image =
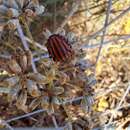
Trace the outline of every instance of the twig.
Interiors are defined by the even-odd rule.
[[[29,48],[24,36],[21,26],[19,23],[19,20],[16,20],[17,29],[22,42],[24,47],[26,51],[29,51]],[[34,72],[37,73],[37,70],[34,62],[33,61],[33,57],[32,59],[32,67]]]
[[[130,121],[130,118],[126,119],[123,123],[121,123],[117,129],[119,130],[123,129],[123,127],[126,123]]]
[[[67,100],[62,102],[61,104],[64,105],[68,103],[72,103],[72,102],[81,100],[85,97],[83,96],[79,97],[78,97],[70,99]]]
[[[102,28],[91,36],[91,37],[88,38],[87,41],[90,41],[88,40],[93,39],[99,34],[106,28],[112,24],[117,20],[123,16],[130,11],[130,7],[129,7],[125,10],[119,15],[115,18],[109,22],[105,28],[104,27]],[[83,39],[85,38],[83,37],[82,37]]]
[[[47,50],[45,46],[44,45],[40,45],[38,42],[34,42],[37,47],[46,52],[47,52]],[[26,41],[30,42],[28,43],[33,43],[33,41],[27,37],[25,36]]]
[[[58,128],[58,125],[55,117],[53,115],[52,118],[55,128]]]
[[[47,52],[47,50],[45,46],[40,44],[40,43],[33,41],[29,38],[26,36],[24,36],[24,37],[28,43],[33,44],[33,42],[34,42],[36,46],[40,49],[45,52]],[[17,34],[16,34],[17,36],[19,35]]]
[[[120,101],[118,105],[115,110],[117,110],[122,106],[120,105],[124,102],[125,98],[129,92],[130,88],[130,84],[129,82],[128,87],[126,91]],[[110,119],[109,120],[108,124],[105,125],[105,127],[106,129],[108,125],[109,126],[111,124],[114,117],[114,115],[111,115]]]
[[[123,108],[127,108],[130,107],[130,104],[125,105],[121,106],[115,111],[118,111]],[[110,109],[109,111],[107,111],[101,114],[101,115],[105,116],[109,114],[112,114]],[[114,108],[114,110],[115,110],[115,109]]]
[[[62,32],[62,30],[67,23],[69,19],[73,16],[76,11],[77,11],[81,1],[80,0],[76,0],[74,3],[74,6],[73,4],[72,9],[66,18],[60,26],[55,32],[55,33],[59,33],[61,30]]]
[[[45,110],[41,109],[30,113],[24,114],[25,115],[15,117],[11,119],[9,119],[5,122],[9,123],[13,121],[19,120],[25,118],[29,117],[36,114],[47,111]]]
[[[106,45],[115,41],[122,40],[128,40],[130,37],[130,35],[126,36],[123,36],[113,39],[106,41],[104,41],[102,45]],[[99,47],[101,43],[97,43],[93,45],[84,45],[80,47],[84,49],[85,48],[90,49]],[[83,42],[83,44],[84,44],[84,43]]]
[[[50,57],[48,56],[50,55],[46,54],[44,55],[43,55],[39,57],[33,59],[34,62],[36,62],[42,59],[46,59]]]
[[[6,121],[2,120],[0,120],[0,124],[4,125],[5,126],[11,130],[14,130]]]
[[[25,37],[22,30],[20,23],[19,25],[19,20],[16,20],[17,29],[22,42],[25,49],[26,50],[28,51],[29,49],[28,45],[25,39]]]
[[[108,87],[110,89],[106,90],[101,90],[95,93],[94,95],[95,99],[102,97],[108,94],[113,91],[117,90],[118,89],[117,85],[119,84],[120,80],[121,79],[117,79],[117,81],[113,83]]]
[[[112,4],[112,0],[109,0],[108,6],[106,14],[106,17],[104,25],[103,35],[102,36],[100,45],[98,53],[96,59],[95,66],[96,66],[99,59],[102,47],[103,46],[104,38],[106,31],[106,26],[108,25],[109,17],[111,9]]]

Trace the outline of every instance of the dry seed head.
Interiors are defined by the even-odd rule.
[[[19,47],[17,51],[15,55],[14,53],[14,57],[19,64],[21,68],[23,73],[30,67],[32,59],[32,57],[30,53],[30,51],[25,52],[20,48]]]
[[[53,94],[55,95],[59,95],[64,93],[64,88],[62,87],[54,87],[52,90]]]
[[[28,53],[22,52],[18,52],[20,53],[14,53],[14,56],[13,54],[9,60],[7,59],[0,59],[0,67],[10,73],[17,74],[24,74],[24,73],[28,68],[29,66],[30,68],[30,64],[32,63],[30,63],[32,59],[31,55]]]
[[[21,91],[21,92],[18,98],[17,103],[18,104],[22,106],[26,104],[27,100],[27,94],[26,90],[25,90]]]
[[[7,71],[8,73],[12,73],[12,72],[8,66],[8,63],[6,59],[1,58],[0,61],[0,68],[2,68],[2,69]]]
[[[44,95],[41,99],[41,107],[46,110],[48,110],[49,106],[50,102],[49,104],[49,97],[45,96]]]
[[[31,17],[35,16],[35,13],[30,9],[26,9],[25,11],[26,17]]]
[[[7,12],[7,16],[10,18],[14,18],[19,16],[19,14],[18,10],[11,8],[9,8]]]
[[[2,83],[4,87],[5,86],[11,87],[14,86],[17,82],[18,84],[19,78],[20,77],[15,77],[17,76],[5,79]]]
[[[20,87],[19,84],[17,84],[14,86],[13,87],[10,92],[8,96],[8,101],[13,102],[11,101],[16,101],[18,97],[18,92],[20,91]]]
[[[13,30],[15,30],[17,26],[16,24],[16,20],[12,19],[14,20],[9,20],[6,25],[8,29]]]
[[[17,60],[11,59],[10,59],[8,63],[8,66],[11,72],[15,74],[20,74],[22,71],[21,67],[19,65],[16,61]]]
[[[26,82],[26,85],[28,93],[33,97],[39,97],[41,94],[40,90],[39,90],[37,85],[36,82],[33,81],[28,79]]]
[[[1,4],[0,7],[0,14],[1,12],[3,17],[0,18],[3,19],[3,23],[4,21],[6,24],[7,20],[14,18],[18,18],[20,16],[24,16],[24,14],[27,18],[27,20],[29,20],[28,17],[30,18],[30,17],[42,14],[44,11],[44,6],[40,5],[38,1],[36,2],[35,2],[32,0],[2,0],[0,4]],[[8,19],[5,20],[5,18],[4,20],[5,15],[7,15]],[[28,10],[30,11],[27,11]]]
[[[29,110],[32,111],[35,109],[37,109],[35,108],[39,106],[41,102],[40,98],[37,98],[33,100],[29,106]]]
[[[47,73],[46,78],[47,81],[45,82],[49,82],[47,83],[51,82],[56,79],[56,74],[54,69],[52,69]]]
[[[30,67],[32,62],[32,54],[30,50],[26,51],[27,60],[28,62],[27,63],[28,67]]]
[[[61,85],[63,85],[69,81],[70,81],[70,78],[66,73],[62,72],[59,74],[59,79],[58,79]]]
[[[25,112],[29,111],[28,110],[28,107],[26,106],[27,98],[27,92],[24,90],[23,90],[18,97],[16,104],[17,108],[23,110]]]
[[[19,62],[19,63],[21,67],[23,72],[26,70],[27,70],[27,64],[28,60],[27,62],[27,56],[25,55],[21,55]]]
[[[46,82],[45,83],[46,77],[45,76],[39,73],[30,73],[29,75],[28,73],[28,78],[36,82],[37,83],[41,84],[45,84]]]

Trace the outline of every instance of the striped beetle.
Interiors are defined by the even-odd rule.
[[[73,48],[72,50],[72,46],[69,44],[67,39],[61,35],[57,34],[55,34],[51,35],[48,39],[46,44],[48,51],[48,52],[50,56],[50,58],[51,58],[56,62],[66,62],[72,60],[74,57],[74,53],[75,55]]]

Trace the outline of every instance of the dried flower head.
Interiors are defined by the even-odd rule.
[[[21,50],[21,52],[19,49],[19,53],[16,53],[12,55],[9,59],[2,59],[0,60],[1,64],[0,67],[7,71],[9,73],[18,75],[20,74],[24,74],[29,67],[30,67],[32,58],[31,53],[28,51],[25,52]]]
[[[0,3],[0,15],[1,19],[0,21],[1,23],[11,19],[18,18],[24,15],[27,18],[42,14],[44,11],[44,6],[40,5],[39,4],[38,0],[2,0]]]

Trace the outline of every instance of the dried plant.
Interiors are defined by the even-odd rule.
[[[114,22],[129,11],[130,7],[126,9],[122,8],[117,11],[114,10],[116,1],[109,0],[108,2],[104,1],[86,0],[72,0],[68,1],[64,0],[48,0],[44,1],[38,0],[0,0],[0,96],[5,98],[4,103],[9,103],[7,111],[15,110],[16,117],[20,110],[27,114],[6,120],[0,120],[0,124],[5,126],[12,130],[13,129],[8,123],[22,118],[29,117],[29,122],[30,124],[35,121],[36,126],[49,126],[54,125],[56,129],[60,127],[64,129],[74,130],[91,129],[98,126],[105,127],[106,129],[112,124],[116,124],[119,129],[125,127],[129,122],[128,116],[129,110],[129,92],[130,88],[129,81],[129,59],[127,56],[130,54],[128,49],[123,48],[127,44],[122,42],[120,48],[112,50],[116,45],[112,45],[107,48],[106,44],[119,41],[121,39],[126,40],[130,37],[128,34],[124,36],[124,32],[129,32],[129,22],[124,23],[121,27],[123,34],[118,34],[119,30],[114,28],[110,29],[112,33],[108,33],[107,28]],[[102,25],[104,18],[100,17],[105,14],[106,16],[104,25]],[[38,115],[33,118],[30,116],[43,112],[42,115]],[[95,74],[96,76],[99,83],[98,84],[95,78]],[[99,48],[98,54],[96,54],[98,46]],[[4,108],[0,107],[0,113]],[[20,126],[17,122],[15,126]],[[117,38],[109,39],[111,37],[115,37]],[[61,9],[61,5],[63,5],[63,9]],[[101,49],[105,46],[105,50]],[[92,48],[92,52],[88,50]],[[121,11],[123,11],[118,15],[117,14]],[[48,9],[44,10],[46,6]],[[1,106],[3,100],[1,99]],[[106,54],[109,50],[110,53]],[[66,12],[69,12],[67,16]],[[113,29],[115,31],[113,35]],[[103,54],[101,56],[101,50]],[[123,54],[126,57],[122,57]],[[11,116],[7,116],[8,119]],[[117,16],[113,19],[116,14]]]
[[[20,44],[10,52],[8,53],[12,55],[7,58],[0,59],[0,64],[1,62],[0,68],[4,70],[8,73],[8,76],[4,78],[0,81],[0,85],[4,88],[9,89],[8,94],[8,100],[12,105],[15,104],[17,108],[22,110],[27,113],[32,111],[38,108],[42,108],[42,109],[47,111],[47,112],[52,118],[55,123],[55,119],[52,115],[59,112],[58,119],[62,113],[58,110],[62,106],[66,115],[62,115],[65,121],[69,117],[69,121],[73,122],[73,120],[70,116],[68,112],[69,111],[65,104],[71,104],[71,100],[75,98],[81,98],[82,102],[77,104],[86,111],[91,111],[91,107],[93,103],[93,91],[91,87],[93,79],[91,77],[91,82],[85,71],[89,65],[84,63],[84,60],[80,61],[79,60],[83,55],[83,51],[77,48],[72,49],[76,42],[76,38],[72,32],[71,32],[66,35],[64,30],[56,34],[52,34],[48,31],[43,33],[47,39],[47,48],[49,53],[51,57],[45,61],[40,61],[32,71],[32,69],[35,65],[31,50],[29,48],[26,42],[25,37],[22,31],[22,28],[25,28],[25,31],[29,37],[32,41],[34,43],[31,33],[29,29],[28,24],[33,17],[40,14],[44,11],[43,6],[39,5],[38,1],[7,1],[8,4],[10,4],[10,9],[4,1],[1,5],[6,7],[4,17],[6,13],[8,17],[8,22],[5,21],[4,28],[1,37],[7,36],[8,38],[10,35],[8,31],[13,34],[13,38],[18,36],[16,33],[16,29],[20,35],[17,39],[19,42],[19,37],[22,41],[24,46],[23,50]],[[10,42],[12,39],[9,41],[6,39],[2,39],[3,43]],[[19,8],[13,7],[14,3],[9,2],[14,2]],[[61,59],[64,62],[59,62],[59,52]],[[51,40],[52,36],[56,36],[56,39],[52,39]],[[55,40],[60,40],[59,43]],[[54,43],[58,44],[53,46]],[[58,43],[62,47],[59,47]],[[1,45],[4,46],[4,44]]]

